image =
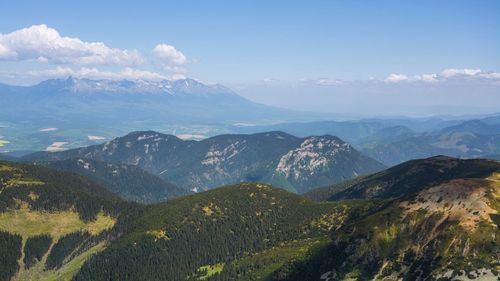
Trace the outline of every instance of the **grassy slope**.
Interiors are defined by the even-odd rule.
[[[99,213],[94,221],[85,222],[81,220],[77,212],[71,211],[43,212],[30,210],[25,204],[21,208],[0,213],[0,229],[12,233],[21,235],[24,239],[43,234],[47,234],[56,239],[66,234],[79,231],[86,231],[94,235],[98,234],[104,230],[112,228],[116,222],[116,219],[103,213]]]
[[[98,186],[78,176],[66,173],[58,172],[35,166],[8,162],[0,162],[0,230],[22,236],[21,256],[18,261],[20,268],[13,280],[69,280],[91,255],[103,250],[107,245],[102,234],[111,230],[117,222],[119,203],[114,197]],[[51,250],[64,235],[84,231],[90,234],[92,238],[73,251],[70,257],[66,257],[62,267],[52,270],[45,270],[45,262]],[[52,241],[48,251],[33,267],[26,268],[23,261],[24,255],[24,249],[27,239],[39,235],[49,235]]]
[[[66,261],[63,266],[57,269],[53,270],[49,270],[45,268],[45,260],[40,261],[32,267],[28,269],[22,269],[14,278],[14,280],[29,280],[52,281],[68,281],[72,279],[85,262],[93,255],[102,251],[107,247],[106,242],[103,241],[93,246],[79,254]]]

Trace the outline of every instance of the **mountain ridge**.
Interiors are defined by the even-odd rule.
[[[88,178],[100,184],[105,188],[123,199],[148,204],[166,201],[187,194],[184,190],[149,173],[135,166],[123,164],[114,164],[87,159],[77,158],[58,161],[42,162],[36,162],[37,165],[42,165],[56,170],[72,172]]]
[[[313,187],[340,181],[381,169],[383,165],[363,155],[337,137],[327,135],[300,138],[281,132],[267,132],[247,135],[241,134],[229,134],[216,136],[199,141],[182,140],[175,136],[151,131],[138,131],[99,145],[53,153],[41,152],[22,157],[23,161],[48,161],[72,158],[87,158],[106,162],[136,165],[166,180],[189,190],[199,191],[227,184],[249,181],[270,183],[303,193]]]
[[[448,181],[452,179],[460,179],[485,177],[500,169],[500,162],[495,160],[485,159],[460,159],[441,155],[428,158],[408,161],[379,172],[361,177],[335,185],[314,189],[304,195],[307,197],[316,200],[330,200],[334,201],[339,200],[362,199],[393,199],[411,195],[422,189]]]

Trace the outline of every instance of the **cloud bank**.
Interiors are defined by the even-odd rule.
[[[56,78],[72,76],[80,78],[97,79],[101,79],[120,80],[124,79],[131,80],[149,80],[154,81],[168,79],[174,79],[174,77],[155,72],[144,70],[140,70],[127,67],[119,71],[111,72],[113,71],[103,71],[96,68],[89,68],[85,67],[75,70],[69,67],[63,67],[59,66],[55,68],[36,71],[30,71],[28,74],[35,77],[41,77]]]
[[[445,69],[439,73],[426,74],[416,75],[409,76],[404,74],[390,74],[383,82],[390,83],[415,82],[420,82],[431,83],[448,81],[453,80],[487,80],[495,82],[500,82],[500,72],[493,72],[483,71],[480,69],[457,69],[451,68],[449,69]]]
[[[111,48],[100,42],[84,42],[78,38],[66,37],[61,36],[58,31],[43,24],[39,25],[34,25],[28,28],[24,28],[7,34],[0,34],[0,59],[17,61],[28,60],[32,60],[44,63],[69,64],[80,64],[89,65],[93,64],[104,65],[108,64],[117,65],[134,65],[142,63],[143,59],[140,53],[136,50],[124,50],[115,48]]]
[[[188,73],[187,66],[190,62],[184,54],[173,46],[165,43],[158,44],[151,50],[143,53],[137,50],[132,50],[109,47],[104,42],[87,42],[78,38],[63,36],[55,29],[42,24],[16,30],[5,34],[0,33],[0,61],[20,63],[33,63],[50,67],[40,70],[27,71],[29,77],[58,77],[71,75],[80,77],[106,79],[142,79],[151,80],[183,78]]]

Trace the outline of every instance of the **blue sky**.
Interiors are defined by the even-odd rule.
[[[454,69],[458,73],[454,78],[476,76],[486,81],[489,91],[499,90],[497,75],[500,70],[500,1],[18,1],[0,2],[0,33],[4,36],[31,26],[45,24],[46,30],[56,30],[61,37],[78,38],[82,43],[103,42],[107,48],[137,53],[140,59],[135,60],[118,52],[103,63],[74,54],[73,48],[65,61],[56,60],[60,55],[54,47],[39,53],[27,48],[19,33],[4,43],[3,59],[0,39],[0,81],[15,84],[28,84],[54,76],[66,74],[123,78],[143,77],[172,78],[187,76],[210,82],[217,82],[239,89],[247,96],[258,101],[284,106],[297,107],[304,103],[299,93],[289,104],[281,102],[287,95],[279,93],[309,82],[328,81],[322,86],[331,86],[338,81],[350,84],[348,92],[353,91],[355,81],[386,81],[414,83],[423,81],[422,75],[436,75],[445,80],[444,70]],[[493,110],[489,93],[478,106]],[[469,75],[464,69],[480,70],[479,74]],[[272,91],[262,86],[273,82]],[[450,95],[452,91],[444,86],[443,91]],[[167,47],[152,50],[160,45]],[[483,84],[473,89],[482,89]]]

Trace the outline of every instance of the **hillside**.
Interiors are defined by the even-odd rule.
[[[449,280],[480,277],[495,281],[500,271],[500,219],[500,162],[489,160],[463,160],[441,156],[408,162],[375,174],[355,179],[333,188],[321,190],[321,196],[333,201],[314,201],[295,194],[260,183],[244,183],[223,187],[146,206],[123,202],[101,187],[75,174],[55,171],[36,165],[0,163],[0,257],[6,261],[0,268],[1,280],[47,280],[227,280]]]
[[[360,153],[348,144],[333,136],[323,136],[300,138],[280,132],[270,132],[247,135],[221,135],[199,141],[182,140],[172,135],[167,135],[152,131],[134,132],[106,143],[99,145],[58,152],[39,152],[22,158],[27,161],[49,161],[76,158],[89,159],[112,163],[135,165],[189,191],[201,191],[224,185],[242,182],[264,182],[296,192],[303,193],[315,187],[342,181],[383,169],[384,166]]]
[[[0,255],[3,262],[0,268],[0,280],[99,280],[137,280],[145,278],[149,280],[200,280],[218,278],[249,280],[261,279],[285,263],[300,258],[310,249],[318,247],[328,240],[328,232],[352,216],[366,213],[380,205],[376,202],[316,203],[291,193],[262,184],[242,184],[220,188],[146,207],[121,201],[102,187],[76,174],[53,170],[37,165],[0,162],[0,188]]]
[[[140,210],[137,206],[122,202],[109,192],[89,180],[73,174],[60,172],[33,165],[19,164],[1,161],[0,169],[0,257],[2,261],[0,269],[0,280],[69,280],[75,274],[89,256],[103,250],[112,236],[117,235],[111,229],[122,232],[126,221]],[[127,210],[126,216],[123,211]]]
[[[111,192],[123,199],[143,203],[154,203],[168,200],[187,193],[178,187],[159,178],[133,165],[106,163],[88,159],[84,159],[78,158],[59,161],[44,162],[36,163],[50,168],[63,171],[73,172],[86,177],[98,183]]]
[[[383,208],[365,217],[350,221],[331,233],[332,242],[315,252],[306,259],[289,264],[274,280],[318,280],[320,276],[325,280],[495,280],[499,279],[500,259],[500,222],[499,218],[500,206],[500,162],[477,160],[462,163],[456,159],[446,159],[447,165],[456,165],[457,169],[449,171],[453,175],[433,182],[417,184],[414,188],[407,189]],[[384,191],[376,196],[367,191],[374,191],[373,178],[367,177],[341,192],[344,196],[363,196],[367,197],[395,195]],[[383,189],[397,189],[405,184],[392,184],[393,179],[380,177],[378,183],[383,185]],[[436,159],[420,161],[419,167],[426,165],[436,165]],[[364,186],[364,192],[359,193],[359,186]],[[423,176],[417,173],[406,176]],[[349,192],[350,188],[357,191]]]
[[[295,259],[299,259],[310,249],[323,244],[328,237],[328,231],[341,225],[352,216],[363,214],[376,207],[376,203],[358,202],[332,203],[328,202],[316,203],[282,190],[273,188],[267,185],[242,183],[238,185],[224,187],[151,206],[135,224],[135,231],[121,238],[106,250],[90,259],[89,263],[85,264],[74,280],[252,280],[261,280],[285,263]]]
[[[376,198],[383,199],[398,198],[410,195],[424,188],[454,179],[473,178],[481,178],[490,175],[499,169],[499,162],[479,159],[472,159],[466,160],[443,156],[436,156],[429,158],[409,161],[377,173],[338,184],[313,190],[305,195],[305,196],[315,200],[334,200],[357,199],[369,199]]]

